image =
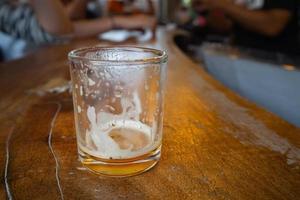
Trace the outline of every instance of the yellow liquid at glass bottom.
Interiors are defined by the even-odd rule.
[[[80,159],[83,165],[88,169],[94,173],[102,175],[119,177],[123,177],[136,175],[146,171],[150,169],[159,161],[161,148],[161,144],[157,145],[157,147],[142,155],[136,156],[138,157],[119,159],[105,159],[94,156],[85,151],[79,146],[78,150]],[[121,149],[125,149],[129,146],[133,147],[132,149],[137,151],[148,145],[150,143],[150,139],[146,137],[142,131],[138,131],[133,129],[123,128],[112,130],[109,134],[112,139],[117,143]]]

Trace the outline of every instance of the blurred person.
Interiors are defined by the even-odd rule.
[[[77,20],[86,18],[90,19],[95,18],[108,16],[104,13],[106,10],[106,0],[61,0],[65,7],[66,7],[66,11],[71,20]]]
[[[0,32],[5,33],[4,37],[10,36],[16,39],[22,39],[31,45],[39,46],[45,44],[61,43],[69,40],[73,38],[95,36],[102,32],[115,28],[133,29],[134,28],[152,27],[155,23],[155,19],[146,15],[122,16],[118,16],[94,19],[90,20],[86,19],[82,19],[82,16],[73,16],[76,12],[76,6],[66,12],[66,9],[60,0],[31,0],[26,3],[21,3],[17,1],[0,0]],[[80,0],[75,0],[75,3],[81,3]],[[79,19],[75,21],[71,19]]]
[[[76,20],[83,19],[87,17],[87,7],[89,2],[91,2],[91,0],[61,0],[61,1],[66,9],[66,12],[70,19],[72,20]]]
[[[107,10],[108,16],[128,16],[126,17],[137,15],[137,16],[142,15],[144,15],[155,19],[155,14],[156,16],[154,5],[157,2],[154,0],[107,0]],[[147,27],[151,33],[151,38],[154,39],[156,38],[156,20],[151,27]],[[135,31],[139,31],[147,35],[147,33],[145,29],[136,27],[130,28]]]
[[[108,19],[112,20],[114,27],[112,28],[123,29],[141,29],[148,28],[155,29],[156,24],[156,20],[154,16],[154,10],[152,0],[140,0],[136,1],[132,0],[127,0],[123,1],[119,0],[108,0],[104,6],[108,6],[113,3],[121,3],[124,9],[124,13],[123,14],[109,13],[108,15],[101,18],[87,20],[93,23],[104,19]],[[67,9],[67,13],[70,19],[74,21],[77,21],[84,20],[86,24],[87,12],[88,3],[97,3],[97,1],[89,0],[61,0],[64,2]],[[111,29],[106,29],[109,30]]]
[[[90,20],[84,19],[83,15],[77,16],[75,14],[81,6],[75,6],[67,12],[65,12],[65,8],[59,0],[45,0],[41,1],[37,0],[31,0],[29,4],[14,4],[7,1],[0,0],[0,30],[15,36],[31,40],[36,43],[43,43],[62,37],[78,37],[93,36],[116,27],[121,28],[139,28],[152,26],[154,19],[144,15],[136,15],[125,17],[120,16],[101,18]],[[74,3],[83,2],[86,0],[75,0]],[[69,19],[79,19],[75,21]]]
[[[198,0],[194,2],[194,8],[197,10],[205,10],[209,11],[207,18],[207,23],[210,27],[222,32],[233,30],[234,32],[234,43],[241,46],[247,47],[291,54],[295,54],[299,53],[298,39],[297,14],[297,0]]]
[[[9,35],[16,38],[21,38],[31,42],[35,44],[48,43],[52,43],[57,41],[61,38],[54,36],[64,36],[71,33],[72,29],[72,26],[69,20],[65,14],[62,6],[59,2],[47,0],[43,6],[44,1],[30,1],[31,4],[27,3],[20,3],[17,1],[0,0],[0,31]],[[49,6],[49,10],[45,9]],[[55,10],[55,13],[51,12],[51,11]]]

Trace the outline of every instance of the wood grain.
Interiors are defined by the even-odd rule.
[[[67,52],[81,46],[95,45],[100,42],[93,39],[77,41],[64,45],[45,48],[37,53],[16,61],[0,64],[0,86],[1,90],[0,103],[0,166],[2,173],[2,179],[0,191],[0,199],[8,198],[7,194],[11,194],[13,199],[221,199],[300,199],[300,129],[289,124],[281,119],[233,93],[211,77],[200,67],[184,55],[174,44],[172,40],[173,33],[160,28],[157,36],[157,40],[146,44],[128,43],[131,44],[166,49],[169,55],[169,64],[165,103],[165,115],[162,157],[158,165],[150,171],[137,176],[126,178],[110,178],[94,175],[85,170],[78,161],[74,128],[72,98],[68,92],[55,94],[47,91],[50,87],[62,86],[69,78],[68,71]]]

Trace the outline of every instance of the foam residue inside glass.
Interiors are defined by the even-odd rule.
[[[108,159],[120,159],[136,157],[144,154],[156,148],[159,144],[153,141],[154,137],[150,134],[155,133],[156,130],[152,130],[148,125],[141,122],[140,119],[140,115],[142,111],[140,99],[136,90],[131,96],[131,98],[127,97],[123,97],[120,101],[122,108],[122,113],[117,114],[101,111],[97,112],[94,106],[88,106],[86,112],[89,123],[89,128],[86,132],[85,137],[85,141],[79,141],[80,149],[93,156]]]

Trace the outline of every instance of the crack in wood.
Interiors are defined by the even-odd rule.
[[[10,141],[12,134],[14,131],[15,127],[12,127],[9,132],[8,136],[6,140],[6,155],[5,170],[4,175],[5,189],[7,197],[7,199],[11,200],[13,199],[10,189],[8,182],[7,175],[8,177],[8,172],[9,158],[10,154],[9,151]]]
[[[53,118],[52,119],[50,129],[48,136],[48,144],[51,154],[52,154],[55,161],[55,173],[57,185],[60,193],[61,199],[64,200],[64,197],[62,189],[60,182],[59,173],[59,163],[52,146],[52,136],[53,130],[55,123],[56,120],[58,115],[61,110],[62,106],[62,104],[58,102],[54,102],[52,103],[57,105],[57,109],[55,113]]]

